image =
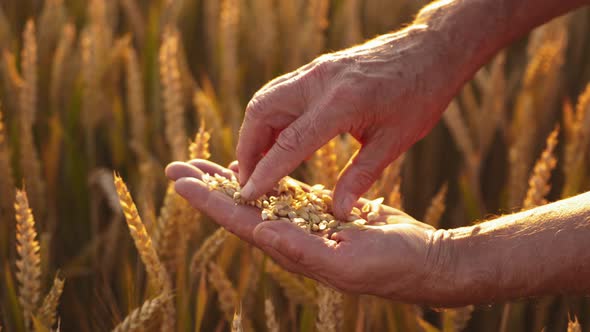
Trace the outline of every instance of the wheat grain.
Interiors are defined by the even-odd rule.
[[[146,301],[140,307],[135,309],[118,325],[111,331],[116,332],[120,332],[143,331],[147,329],[149,322],[153,320],[158,312],[162,310],[166,304],[170,302],[171,297],[168,293],[164,293],[154,298]]]
[[[32,314],[36,311],[40,295],[40,281],[41,271],[40,264],[39,243],[37,239],[37,233],[35,229],[35,220],[29,205],[25,189],[16,191],[15,209],[16,221],[16,234],[18,258],[16,262],[17,270],[16,277],[19,284],[19,303],[21,304],[27,326],[30,327]]]
[[[438,228],[440,224],[440,220],[446,208],[445,201],[448,189],[448,183],[444,183],[439,190],[432,199],[431,203],[425,213],[424,218],[424,222],[436,228]]]
[[[546,146],[540,157],[537,161],[535,165],[529,181],[529,187],[523,205],[523,209],[529,209],[536,206],[546,204],[545,196],[549,193],[550,187],[550,179],[552,170],[555,168],[557,161],[553,153],[554,149],[557,144],[557,136],[559,132],[559,127],[556,127],[550,134],[547,139]]]
[[[64,279],[60,279],[57,273],[54,279],[53,284],[49,292],[44,299],[41,305],[37,311],[36,316],[43,325],[48,328],[52,328],[56,321],[57,309],[64,285]]]

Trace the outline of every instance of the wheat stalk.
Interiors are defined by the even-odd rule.
[[[55,324],[56,320],[57,313],[57,309],[64,285],[64,279],[60,279],[57,273],[54,279],[53,284],[49,292],[44,299],[36,314],[37,319],[42,323],[45,327],[50,328]]]
[[[559,127],[556,127],[550,134],[547,139],[546,146],[540,157],[537,161],[529,180],[529,187],[523,205],[523,209],[529,209],[536,206],[542,205],[547,203],[545,198],[551,188],[550,183],[551,172],[555,168],[557,161],[553,153],[554,149],[557,144],[557,136],[559,132]]]
[[[448,183],[444,183],[439,190],[432,199],[431,203],[425,213],[424,218],[424,222],[436,228],[438,228],[440,224],[440,220],[446,208],[445,201],[448,189]]]
[[[135,309],[118,325],[111,331],[116,332],[120,332],[143,331],[147,329],[149,322],[153,320],[156,314],[160,311],[164,310],[165,305],[171,301],[171,297],[168,293],[164,293],[154,298],[146,301],[140,307]]]
[[[31,318],[37,307],[40,295],[40,280],[41,272],[39,252],[40,248],[35,227],[35,220],[29,205],[25,189],[16,191],[15,209],[16,219],[16,233],[18,258],[16,264],[18,270],[16,275],[19,285],[19,302],[22,307],[26,324],[30,328]]]
[[[5,125],[4,125],[2,109],[0,103],[0,195],[6,199],[0,200],[0,216],[8,217],[9,212],[12,208],[14,193],[14,184],[11,163],[11,154],[9,145],[7,141],[7,134]]]

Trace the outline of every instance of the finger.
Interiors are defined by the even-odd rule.
[[[195,208],[206,214],[221,226],[249,243],[254,243],[253,238],[253,232],[255,227],[261,222],[260,211],[254,207],[242,205],[236,205],[231,198],[220,192],[214,191],[210,191],[204,183],[194,178],[181,178],[176,181],[175,186],[176,192],[184,198]]]
[[[243,186],[247,181],[265,152],[271,147],[274,142],[274,134],[277,130],[281,130],[286,127],[297,118],[304,111],[303,98],[299,80],[297,78],[293,78],[271,87],[267,87],[258,92],[248,104],[244,120],[240,132],[236,152],[240,167],[240,182]]]
[[[172,162],[166,167],[165,171],[166,175],[169,179],[174,181],[181,178],[186,177],[191,177],[195,178],[200,179],[202,178],[203,172],[194,166],[188,163],[182,162]]]
[[[361,148],[351,159],[339,176],[334,190],[333,209],[336,217],[344,220],[349,214],[353,206],[361,196],[365,193],[381,174],[385,167],[399,155],[399,151],[395,147],[391,141],[387,141],[383,139],[374,139],[361,147]]]
[[[218,174],[227,178],[230,179],[234,174],[232,171],[222,166],[208,160],[200,159],[194,159],[188,162],[188,163],[193,166],[205,173],[213,175],[214,174]]]
[[[291,125],[283,130],[272,147],[256,166],[250,178],[242,190],[242,197],[249,199],[254,199],[266,192],[270,191],[275,184],[282,178],[290,173],[308,156],[325,144],[334,137],[341,132],[340,124],[343,120],[335,117],[332,112],[326,110],[321,112],[306,113],[293,122]]]
[[[328,271],[335,271],[339,264],[341,256],[337,248],[338,242],[326,238],[311,234],[296,226],[286,221],[272,221],[260,223],[254,230],[253,237],[255,244],[270,255],[275,259],[284,262],[286,258],[292,267],[296,272],[308,275],[325,276]]]

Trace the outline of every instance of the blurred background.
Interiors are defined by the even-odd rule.
[[[566,331],[574,317],[582,326],[571,323],[570,331],[590,331],[590,307],[583,297],[558,296],[447,310],[406,305],[368,296],[342,294],[282,270],[263,254],[229,234],[191,208],[171,190],[162,170],[169,161],[196,157],[208,158],[223,165],[235,159],[234,148],[244,108],[252,94],[271,78],[295,69],[323,53],[341,49],[406,25],[427,1],[401,0],[4,0],[0,1],[0,307],[0,325],[4,331],[108,331],[120,324],[119,330],[227,331],[238,318],[247,331],[528,331]],[[588,191],[590,146],[590,12],[585,7],[540,27],[499,53],[466,84],[433,131],[389,167],[367,196],[385,198],[387,203],[437,227],[454,228]],[[359,145],[347,135],[336,138],[293,174],[298,179],[332,186],[340,169]],[[150,270],[162,266],[163,285],[154,285]],[[35,222],[28,216],[23,191],[14,208],[17,189],[26,191]],[[113,183],[113,171],[118,171],[132,195]],[[134,223],[131,196],[139,211]],[[141,315],[129,315],[143,304]]]

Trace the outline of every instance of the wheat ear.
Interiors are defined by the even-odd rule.
[[[444,183],[439,190],[432,199],[431,203],[427,210],[424,216],[424,222],[438,229],[439,223],[440,225],[440,220],[444,212],[446,207],[445,205],[445,201],[448,189],[448,183]]]
[[[19,285],[19,301],[23,309],[26,325],[30,328],[31,318],[37,307],[40,295],[40,277],[41,273],[40,260],[40,248],[35,227],[35,220],[29,205],[26,190],[16,190],[15,212],[16,210],[16,233],[18,258],[16,264],[18,270],[16,275]]]
[[[273,303],[271,299],[266,297],[265,302],[265,306],[264,310],[265,314],[265,320],[268,332],[279,332],[280,328],[279,324],[277,320],[275,308]]]
[[[231,282],[225,273],[217,264],[210,262],[208,265],[208,278],[210,283],[215,289],[218,294],[219,306],[221,311],[225,316],[228,322],[232,323],[232,319],[238,300],[238,295]]]
[[[568,320],[567,332],[582,332],[582,328],[578,321],[577,317],[574,317],[574,320]]]
[[[342,294],[331,288],[320,283],[318,283],[317,288],[318,297],[317,302],[318,308],[316,320],[316,327],[318,331],[335,332],[340,330],[342,303]]]
[[[305,284],[295,275],[281,268],[277,265],[269,260],[265,261],[265,270],[281,287],[289,300],[295,303],[302,304],[310,304],[315,305],[317,293],[315,287],[311,287]]]
[[[56,274],[53,283],[52,287],[49,292],[44,299],[42,303],[37,312],[36,316],[39,320],[45,327],[50,328],[55,324],[56,320],[57,313],[57,309],[61,295],[63,291],[64,285],[64,279],[59,278],[59,274]]]
[[[191,260],[190,268],[191,274],[195,277],[201,272],[203,268],[215,255],[221,248],[222,245],[225,241],[229,233],[223,228],[218,228],[214,233],[207,238],[193,256]]]
[[[172,151],[172,158],[175,160],[185,160],[187,148],[186,132],[184,120],[184,111],[182,91],[182,86],[178,60],[179,42],[179,33],[171,27],[167,27],[163,36],[163,41],[159,53],[160,76],[165,115],[165,135],[168,143]]]
[[[124,182],[120,176],[114,173],[114,181],[120,203],[124,213],[129,229],[141,258],[146,268],[150,282],[160,290],[170,290],[170,280],[152,244],[151,239],[146,230],[141,220],[134,202]]]
[[[546,204],[545,196],[548,194],[551,187],[550,185],[551,171],[555,168],[557,161],[553,152],[557,143],[557,136],[559,131],[559,127],[556,127],[550,134],[547,139],[546,146],[540,157],[537,161],[535,165],[529,181],[529,188],[526,194],[526,197],[523,204],[523,208],[526,209],[541,205]]]
[[[141,307],[135,309],[118,325],[111,331],[116,332],[121,332],[142,331],[146,330],[149,323],[155,316],[160,311],[164,308],[165,304],[171,300],[171,296],[166,293],[144,302]]]

